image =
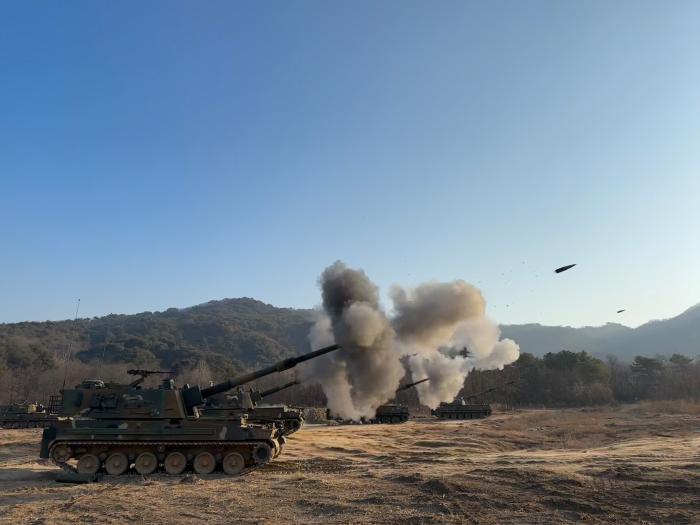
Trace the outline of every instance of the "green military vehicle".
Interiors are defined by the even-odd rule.
[[[286,437],[301,429],[304,422],[302,410],[281,405],[273,405],[269,406],[261,405],[264,398],[275,393],[300,383],[296,380],[277,387],[261,392],[239,388],[234,393],[226,394],[223,398],[215,396],[207,401],[203,414],[212,416],[237,418],[245,414],[249,423],[260,424],[272,424],[276,425],[281,436]]]
[[[464,398],[457,398],[449,403],[441,402],[437,409],[431,411],[432,414],[440,419],[471,419],[482,418],[490,416],[492,412],[491,408],[489,404],[468,404]]]
[[[159,388],[142,388],[141,383],[152,371],[133,370],[128,372],[141,377],[128,385],[105,383],[99,380],[88,380],[72,389],[63,389],[62,408],[55,424],[43,432],[40,457],[49,459],[69,473],[94,476],[103,471],[111,475],[122,475],[132,470],[144,476],[159,471],[175,475],[191,470],[198,474],[209,474],[218,469],[229,475],[239,475],[266,464],[280,452],[283,439],[274,425],[251,425],[243,414],[233,418],[200,410],[207,399],[263,376],[289,369],[302,362],[338,349],[340,345],[333,345],[298,357],[286,359],[266,368],[205,388],[187,385],[177,388],[172,379],[165,379]]]
[[[370,419],[370,423],[374,423],[393,424],[407,422],[410,416],[408,406],[397,404],[385,404],[378,407],[374,418]],[[406,390],[414,386],[429,380],[429,378],[427,378],[405,385],[397,389],[396,393]]]
[[[40,403],[32,403],[24,402],[22,403],[15,403],[4,406],[0,406],[0,428],[13,429],[40,428],[45,428],[51,425],[56,419],[56,415]]]
[[[440,403],[437,409],[430,412],[434,415],[441,419],[472,419],[488,417],[493,413],[490,404],[472,404],[468,403],[469,400],[478,398],[486,394],[503,388],[510,385],[514,385],[516,381],[509,381],[498,386],[461,398],[456,398],[452,403]]]

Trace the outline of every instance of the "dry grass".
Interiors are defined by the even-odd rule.
[[[53,482],[55,468],[35,461],[40,431],[0,431],[0,523],[89,523],[114,524],[132,521],[153,523],[294,523],[401,524],[444,523],[515,524],[700,523],[700,504],[696,487],[700,486],[700,422],[685,414],[654,413],[652,405],[612,409],[520,411],[477,421],[440,422],[426,418],[399,425],[315,426],[293,435],[282,456],[268,466],[235,480],[217,474],[191,483],[181,483],[179,478],[129,476],[90,485],[61,485]]]
[[[663,414],[675,414],[696,415],[700,415],[700,401],[690,400],[665,401],[659,400],[657,401],[645,401],[634,405],[634,409],[642,413]]]

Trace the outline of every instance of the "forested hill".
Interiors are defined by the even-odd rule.
[[[250,298],[214,301],[183,309],[172,308],[162,312],[148,312],[132,315],[109,315],[105,317],[73,321],[0,324],[0,370],[24,370],[34,367],[45,370],[65,361],[65,356],[70,352],[74,361],[86,363],[115,364],[127,363],[144,367],[186,370],[196,366],[208,366],[213,377],[217,379],[310,350],[307,336],[312,320],[312,311],[275,307]],[[576,352],[583,350],[601,357],[611,354],[630,362],[636,354],[647,356],[681,354],[694,357],[700,355],[700,307],[694,307],[672,319],[651,322],[634,329],[617,324],[580,328],[543,326],[536,324],[502,326],[503,335],[520,343],[521,351],[539,355],[564,349]]]
[[[307,337],[312,315],[310,310],[279,308],[248,298],[214,301],[183,309],[171,308],[163,312],[146,312],[133,315],[110,315],[98,318],[56,322],[28,322],[0,325],[0,367],[23,368],[34,360],[41,368],[51,361],[62,362],[69,351],[76,360],[84,362],[127,363],[150,368],[187,369],[205,362],[215,377],[222,377],[276,361],[309,350]]]

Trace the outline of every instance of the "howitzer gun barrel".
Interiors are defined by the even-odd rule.
[[[296,357],[283,360],[263,369],[239,376],[233,379],[212,386],[201,390],[201,396],[205,399],[212,396],[229,390],[236,387],[276,372],[281,372],[292,368],[303,362],[331,352],[341,348],[339,344],[336,344]]]
[[[500,389],[506,386],[515,384],[517,382],[513,381],[510,381],[495,387],[492,387],[481,392],[467,396],[464,399],[466,400],[478,397],[483,395]]]
[[[264,391],[259,394],[261,398],[271,395],[290,387],[296,385],[300,383],[298,380],[294,380],[283,385]]]
[[[406,390],[421,383],[425,382],[429,380],[429,378],[425,378],[418,381],[411,383],[410,383],[399,388],[398,388],[396,392],[400,392],[401,391]]]

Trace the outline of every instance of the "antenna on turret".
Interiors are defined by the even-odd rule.
[[[72,351],[73,340],[71,339],[69,343],[69,346],[66,354],[65,363],[64,377],[63,382],[62,389],[65,389],[66,382],[67,378],[68,368],[68,363],[70,359]],[[77,303],[74,321],[77,321],[80,304],[80,298],[78,298]]]

